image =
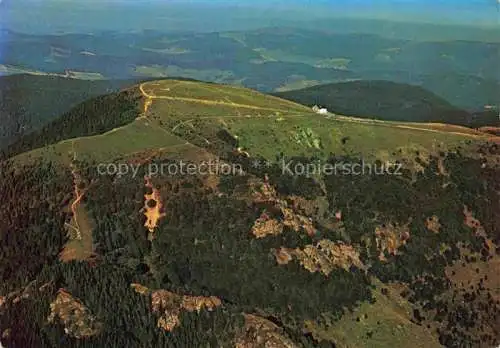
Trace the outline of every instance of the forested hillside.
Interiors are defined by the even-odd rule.
[[[77,104],[96,96],[110,93],[133,83],[131,80],[115,81],[90,81],[51,76],[38,75],[12,75],[0,77],[0,149],[19,139],[24,135],[37,130],[67,112]]]
[[[77,137],[100,134],[131,122],[140,114],[139,95],[138,91],[133,88],[121,93],[100,96],[84,101],[40,129],[30,133],[8,146],[4,152],[4,156],[10,157],[23,152],[53,144],[60,141]]]
[[[349,82],[321,85],[298,90],[276,93],[277,96],[310,106],[319,105],[328,108],[330,112],[359,117],[372,118],[390,121],[437,122],[462,125],[469,125],[473,116],[468,113],[453,106],[447,101],[420,87],[386,81],[355,81]]]
[[[5,347],[262,347],[328,347],[349,346],[385,348],[396,342],[399,347],[488,347],[500,344],[500,298],[496,289],[500,254],[500,152],[498,139],[461,128],[433,128],[426,124],[369,123],[353,118],[331,118],[314,114],[307,107],[247,89],[192,81],[165,80],[148,82],[120,93],[96,98],[78,106],[40,131],[44,144],[27,135],[13,154],[50,143],[54,145],[18,155],[0,163],[0,279],[0,340]],[[208,162],[240,169],[236,172],[152,172],[150,168],[200,167]],[[283,163],[292,168],[311,168],[319,163],[335,168],[340,164],[371,170],[363,173],[284,171]],[[103,163],[107,169],[125,165],[131,172],[103,172]],[[66,150],[68,156],[53,156]]]

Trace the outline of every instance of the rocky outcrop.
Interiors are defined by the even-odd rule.
[[[137,292],[143,295],[151,295],[151,307],[153,312],[160,316],[156,326],[170,332],[172,331],[181,324],[179,317],[182,311],[195,312],[199,312],[203,309],[210,311],[212,311],[223,304],[220,299],[214,296],[208,297],[181,295],[165,290],[150,290],[146,287],[139,284],[131,284],[131,287]]]
[[[313,245],[308,245],[303,249],[293,249],[281,248],[274,251],[277,263],[281,265],[287,264],[295,258],[299,261],[302,266],[307,270],[313,273],[320,272],[327,276],[336,268],[341,268],[348,271],[353,266],[357,267],[361,269],[366,269],[361,261],[359,254],[353,246],[340,242],[333,242],[327,239],[324,239]]]
[[[428,230],[432,232],[437,234],[440,232],[441,226],[441,225],[437,216],[433,215],[433,216],[427,218],[425,222],[425,225]]]
[[[149,177],[145,177],[145,185],[148,192],[144,196],[145,203],[143,208],[146,221],[144,226],[148,229],[149,233],[148,237],[149,241],[154,239],[154,232],[160,221],[165,215],[162,210],[163,208],[163,204],[161,198],[160,191],[154,187]]]
[[[54,323],[57,317],[61,321],[67,334],[76,338],[83,338],[98,335],[102,328],[102,325],[81,302],[63,289],[60,289],[57,294],[56,298],[50,305],[51,313],[47,319],[49,323]]]
[[[377,227],[375,231],[375,239],[376,237],[377,249],[380,251],[379,258],[382,261],[386,261],[385,252],[391,255],[397,255],[400,247],[406,244],[410,237],[410,231],[408,225],[401,225],[389,223]]]
[[[253,204],[267,205],[272,212],[264,211],[261,215],[255,222],[252,228],[251,233],[258,238],[263,238],[270,235],[277,235],[283,232],[284,227],[288,227],[297,232],[303,231],[310,236],[316,235],[316,231],[312,219],[297,212],[297,207],[299,203],[295,201],[291,198],[290,200],[295,203],[290,206],[287,200],[280,198],[274,188],[270,185],[267,176],[263,183],[255,182],[251,183]]]

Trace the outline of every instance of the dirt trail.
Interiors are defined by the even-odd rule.
[[[143,89],[142,84],[140,86],[140,90],[142,94],[146,99],[144,103],[142,114],[136,119],[142,119],[147,118],[147,114],[153,102],[153,98],[149,97],[145,92]]]
[[[144,89],[144,83],[139,86],[141,92],[146,98],[153,99],[175,100],[199,103],[209,105],[224,105],[234,107],[238,107],[256,110],[262,110],[278,112],[284,111],[280,109],[263,107],[253,105],[236,103],[232,102],[201,99],[196,98],[182,97],[159,96],[148,94]]]
[[[71,205],[71,210],[73,215],[73,219],[75,224],[74,228],[77,234],[77,239],[80,240],[82,239],[81,232],[78,220],[78,207],[84,196],[86,192],[87,188],[81,189],[79,186],[81,185],[82,181],[77,168],[72,162],[70,165],[74,186],[74,195],[75,199]],[[76,161],[77,156],[73,146],[73,151],[74,155],[73,158],[73,162]],[[74,147],[74,142],[73,145]]]
[[[85,190],[81,190],[78,186],[79,186],[80,179],[75,167],[73,166],[71,174],[72,173],[74,181],[74,193],[75,199],[71,205],[71,210],[72,212],[75,225],[75,230],[77,233],[77,239],[81,241],[81,234],[80,227],[78,221],[78,206],[83,198],[85,193]]]
[[[422,123],[421,126],[414,126],[399,124],[391,124],[391,123],[378,120],[366,119],[357,118],[353,117],[343,116],[335,115],[337,116],[327,116],[327,118],[332,119],[336,119],[348,122],[354,123],[358,123],[372,125],[377,125],[395,128],[406,129],[430,132],[444,134],[451,134],[469,137],[475,138],[477,139],[489,137],[491,135],[478,132],[480,134],[475,134],[444,130],[440,130],[428,128],[423,128],[429,123]],[[447,124],[440,124],[445,126]]]
[[[145,104],[145,114],[151,105],[153,99],[177,100],[181,101],[194,102],[209,105],[225,105],[234,107],[238,107],[257,110],[262,110],[278,112],[282,112],[284,110],[279,109],[255,106],[255,105],[240,104],[229,101],[219,101],[182,97],[158,96],[150,94],[144,90],[144,82],[139,88],[144,97],[148,98]],[[425,124],[424,122],[421,127],[418,126],[391,124],[383,121],[355,118],[353,117],[339,116],[338,115],[333,118],[354,123],[358,123],[374,125],[380,125],[388,127],[413,130],[443,134],[453,134],[478,139],[488,137],[488,134],[474,134],[455,131],[440,130],[428,128],[424,128]],[[289,116],[298,117],[307,117],[311,115],[307,114],[296,114]],[[229,118],[243,118],[248,116],[232,116]],[[174,127],[174,130],[183,123],[189,121],[184,121]],[[216,118],[214,117],[199,117],[202,118]]]
[[[75,233],[75,237],[70,239],[66,244],[60,256],[60,260],[67,261],[85,259],[93,255],[92,236],[92,229],[90,221],[85,210],[81,205],[81,203],[89,187],[79,188],[83,181],[75,164],[71,163],[70,166],[73,179],[74,187],[73,191],[74,199],[70,206],[72,214],[72,219],[71,223],[66,223],[66,227],[71,228]],[[73,162],[76,160],[76,152],[74,152]]]

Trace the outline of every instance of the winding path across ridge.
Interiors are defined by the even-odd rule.
[[[411,123],[406,123],[398,124],[377,120],[335,115],[333,119],[354,123],[358,123],[404,129],[443,134],[450,134],[479,139],[484,138],[489,138],[494,141],[498,141],[500,138],[471,129],[470,132],[464,132],[452,130],[442,130],[426,127],[426,123],[411,125]],[[185,97],[165,96],[159,96],[146,92],[144,88],[146,83],[139,84],[139,89],[146,100],[143,113],[139,118],[146,118],[146,114],[154,99],[175,100],[199,103],[209,105],[223,105],[257,110],[261,110],[279,112],[284,112],[280,109],[263,107],[252,105],[236,103],[229,101],[219,101]],[[314,115],[307,113],[295,113],[286,116],[288,117],[311,117]],[[236,115],[234,116],[227,116],[227,118],[247,118],[270,117],[268,116],[248,116]],[[173,131],[185,123],[193,120],[181,121],[171,130]],[[214,119],[219,117],[210,116],[198,118],[202,119]],[[440,124],[442,126],[447,126],[451,128],[457,127],[452,125]],[[332,119],[332,113],[326,117]]]
[[[190,102],[199,103],[209,105],[224,105],[234,107],[244,108],[256,110],[262,110],[278,112],[282,112],[282,109],[270,108],[252,105],[246,104],[237,103],[228,101],[220,101],[203,99],[195,98],[184,97],[166,96],[160,96],[152,95],[146,92],[144,88],[145,83],[141,83],[139,88],[144,97],[149,98],[146,100],[157,99],[170,100],[174,100]]]

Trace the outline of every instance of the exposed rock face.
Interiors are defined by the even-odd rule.
[[[235,347],[238,348],[297,348],[298,346],[288,339],[283,332],[283,330],[273,323],[266,319],[253,315],[245,314],[245,321],[244,332],[236,338]]]
[[[263,238],[269,235],[277,235],[282,233],[283,229],[283,224],[275,219],[270,219],[266,214],[262,214],[255,222],[252,228],[252,233],[255,237],[259,238]]]
[[[292,249],[282,248],[274,252],[278,264],[283,265],[288,264],[294,257],[298,260],[304,268],[313,273],[320,272],[327,276],[336,268],[342,268],[348,271],[352,265],[364,270],[366,268],[361,261],[358,252],[350,245],[345,244],[341,242],[336,243],[329,240],[325,239],[320,241],[315,245],[307,245],[304,250],[298,249]]]
[[[274,254],[276,258],[277,263],[280,265],[285,265],[292,261],[293,259],[294,249],[281,248],[274,251]]]
[[[254,203],[275,203],[278,199],[278,195],[275,189],[269,184],[267,176],[266,176],[263,183],[259,181],[250,182],[250,186],[254,190],[252,193]]]
[[[312,220],[307,217],[295,213],[292,209],[286,208],[281,208],[284,215],[284,225],[290,227],[295,231],[298,232],[302,229],[309,235],[312,236],[317,232],[313,225]]]
[[[287,201],[278,197],[276,190],[269,184],[266,176],[266,178],[259,188],[252,192],[253,199],[253,203],[260,204],[266,204],[276,212],[280,213],[269,214],[265,212],[256,220],[251,230],[252,234],[258,238],[263,238],[269,235],[277,235],[283,232],[285,226],[290,228],[297,232],[304,231],[309,235],[312,236],[317,232],[311,219],[296,212],[296,209],[300,203],[304,206],[304,202],[299,202],[291,197],[294,206],[290,207]],[[258,186],[258,182],[253,182],[250,187]],[[284,218],[279,218],[271,217],[274,215],[280,215]]]
[[[145,202],[144,205],[144,214],[146,217],[146,221],[144,226],[148,229],[149,233],[148,239],[153,241],[154,237],[154,231],[157,226],[159,222],[165,215],[162,210],[163,204],[161,200],[161,196],[159,190],[154,187],[149,177],[146,177],[145,180],[146,181],[145,185],[151,192],[144,195]]]
[[[255,222],[251,231],[254,236],[261,238],[282,233],[285,227],[297,232],[304,232],[311,237],[316,235],[317,231],[310,216],[317,215],[318,210],[324,210],[324,203],[317,201],[310,201],[300,197],[290,196],[285,199],[281,199],[274,188],[268,182],[267,176],[263,183],[254,182],[250,185],[255,189],[253,193],[253,203],[264,204],[272,213],[265,210]],[[286,265],[295,258],[300,262],[303,267],[311,272],[320,272],[327,276],[336,268],[350,269],[353,265],[362,269],[365,268],[359,257],[358,253],[354,247],[341,242],[336,243],[324,238],[315,245],[308,245],[302,250],[283,247],[274,251],[277,264]],[[335,224],[337,228],[342,218],[342,214],[339,210],[335,215],[336,220]],[[278,214],[279,218],[273,217]]]
[[[385,224],[376,228],[375,232],[377,247],[380,252],[379,257],[380,261],[386,261],[384,253],[386,252],[392,255],[398,255],[398,250],[401,246],[405,245],[407,241],[410,237],[410,233],[408,225],[398,226],[400,225],[388,223],[390,224]]]
[[[433,216],[426,219],[425,224],[427,229],[437,234],[440,232],[441,226],[439,219],[437,216],[433,215]]]
[[[101,331],[102,325],[97,320],[81,302],[73,297],[63,289],[60,289],[57,294],[56,299],[50,305],[51,313],[47,319],[49,323],[53,323],[57,316],[64,325],[66,333],[76,338],[81,338],[95,336]]]
[[[196,297],[188,296],[183,296],[182,301],[182,308],[190,312],[196,311],[199,312],[203,308],[210,310],[212,310],[222,305],[220,299],[214,296],[208,297],[194,296]]]
[[[131,287],[137,292],[143,295],[151,295],[151,301],[152,311],[160,316],[157,323],[158,327],[170,332],[172,331],[181,324],[179,317],[183,310],[190,312],[200,312],[203,308],[209,311],[213,311],[217,307],[221,306],[223,302],[218,298],[213,296],[209,297],[195,296],[180,295],[164,290],[159,290],[151,291],[146,287],[139,284],[131,284]]]
[[[158,319],[157,326],[164,329],[166,331],[172,331],[176,327],[180,325],[179,314],[180,316],[180,300],[179,296],[164,290],[159,290],[151,293],[151,303],[153,312],[160,315],[160,318]]]
[[[143,295],[148,294],[149,289],[146,287],[140,284],[131,284],[131,287],[138,293]]]

